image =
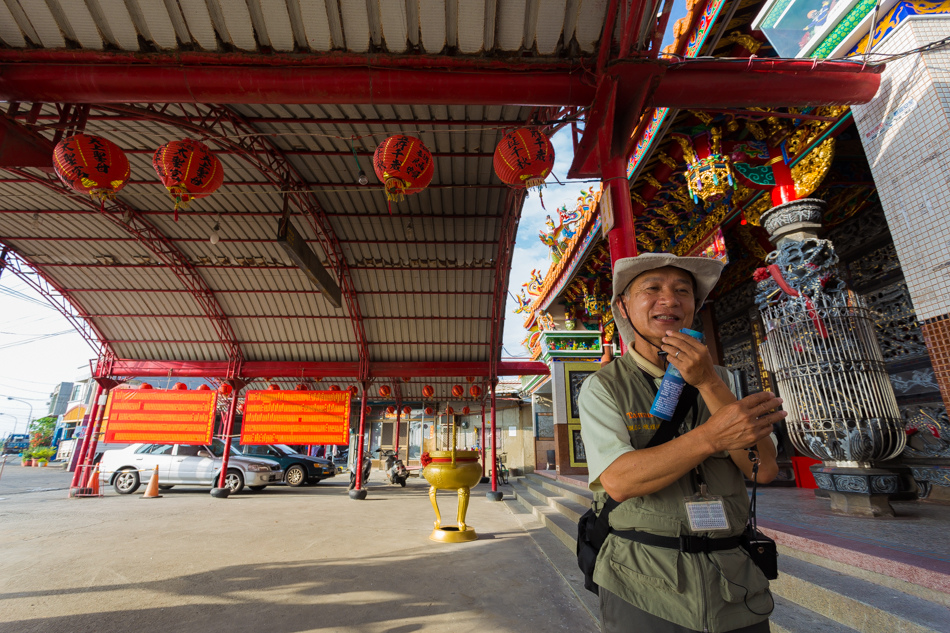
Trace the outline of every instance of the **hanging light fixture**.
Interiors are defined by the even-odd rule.
[[[357,153],[356,153],[354,141],[355,137],[351,137],[351,148],[358,171],[358,183],[362,186],[368,185],[368,179],[365,172],[362,168],[359,161]]]
[[[414,239],[414,229],[412,219],[408,223],[405,228],[405,235],[407,240],[411,240]]]
[[[220,223],[216,222],[213,227],[212,231],[209,238],[210,244],[214,245],[218,244],[220,240],[220,236],[218,232],[220,228],[219,224]]]

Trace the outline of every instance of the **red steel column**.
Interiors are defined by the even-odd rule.
[[[481,449],[482,471],[482,478],[486,478],[486,456],[485,433],[485,405],[483,400],[481,410],[481,440],[480,445]]]
[[[362,386],[362,391],[360,415],[359,435],[357,447],[357,460],[355,466],[356,470],[355,485],[355,490],[362,490],[362,467],[364,448],[364,440],[367,393],[367,386],[364,382]]]
[[[496,441],[496,386],[493,380],[491,387],[491,446],[492,468],[491,484],[492,492],[497,492]]]
[[[225,489],[225,482],[229,459],[229,455],[231,444],[231,437],[233,430],[233,425],[240,388],[233,388],[231,395],[231,402],[230,402],[224,428],[224,449],[221,469],[217,489]]]
[[[400,431],[401,411],[401,407],[397,405],[396,409],[397,417],[395,427],[395,431],[394,452],[398,460],[399,457],[399,439]]]
[[[603,178],[607,185],[614,217],[614,228],[609,231],[608,235],[612,266],[618,259],[637,256],[636,237],[632,201],[630,194],[628,181],[626,175],[626,159],[618,156],[612,156],[604,167],[603,172]]]
[[[86,442],[87,448],[84,455],[82,465],[87,467],[76,470],[80,470],[80,487],[87,487],[91,474],[89,466],[93,463],[98,442],[98,437],[102,421],[105,411],[105,407],[100,406],[97,418],[91,435]],[[108,397],[109,389],[103,389],[101,394]]]
[[[773,206],[777,206],[798,199],[795,189],[795,184],[791,174],[791,170],[785,161],[781,147],[769,147],[770,162],[776,185],[771,191],[771,195]]]
[[[77,460],[72,460],[75,465],[70,487],[75,488],[79,486],[80,474],[83,470],[79,467],[83,462],[91,433],[99,408],[99,400],[103,390],[101,385],[97,383],[97,387],[88,421],[84,427],[83,434],[77,451]]]

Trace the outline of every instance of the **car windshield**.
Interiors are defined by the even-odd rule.
[[[277,450],[285,455],[294,455],[299,453],[290,447],[286,445],[273,445],[273,448],[277,449]]]
[[[221,440],[216,438],[212,440],[211,451],[215,457],[221,457],[223,454],[224,446],[224,442]],[[232,444],[230,448],[230,455],[236,455],[240,456],[241,454],[233,444]]]

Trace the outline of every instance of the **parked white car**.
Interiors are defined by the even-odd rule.
[[[219,440],[214,440],[212,446],[167,444],[134,444],[120,450],[108,450],[104,452],[99,465],[101,482],[105,485],[111,484],[118,494],[132,494],[144,483],[149,482],[157,465],[160,489],[168,489],[175,485],[215,486],[220,474],[224,444]],[[224,483],[232,495],[241,492],[246,485],[252,490],[261,490],[270,484],[280,483],[283,478],[283,472],[279,464],[270,461],[250,459],[241,455],[232,447]]]

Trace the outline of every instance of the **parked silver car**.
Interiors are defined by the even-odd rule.
[[[160,489],[168,489],[175,485],[193,485],[214,487],[220,474],[224,444],[219,440],[215,440],[211,446],[166,444],[134,444],[120,450],[109,450],[104,452],[99,465],[101,482],[106,485],[111,484],[119,495],[135,493],[141,483],[148,483],[158,465]],[[245,486],[255,491],[282,481],[283,472],[279,464],[269,461],[252,459],[242,456],[232,447],[224,483],[232,494],[240,493]]]

